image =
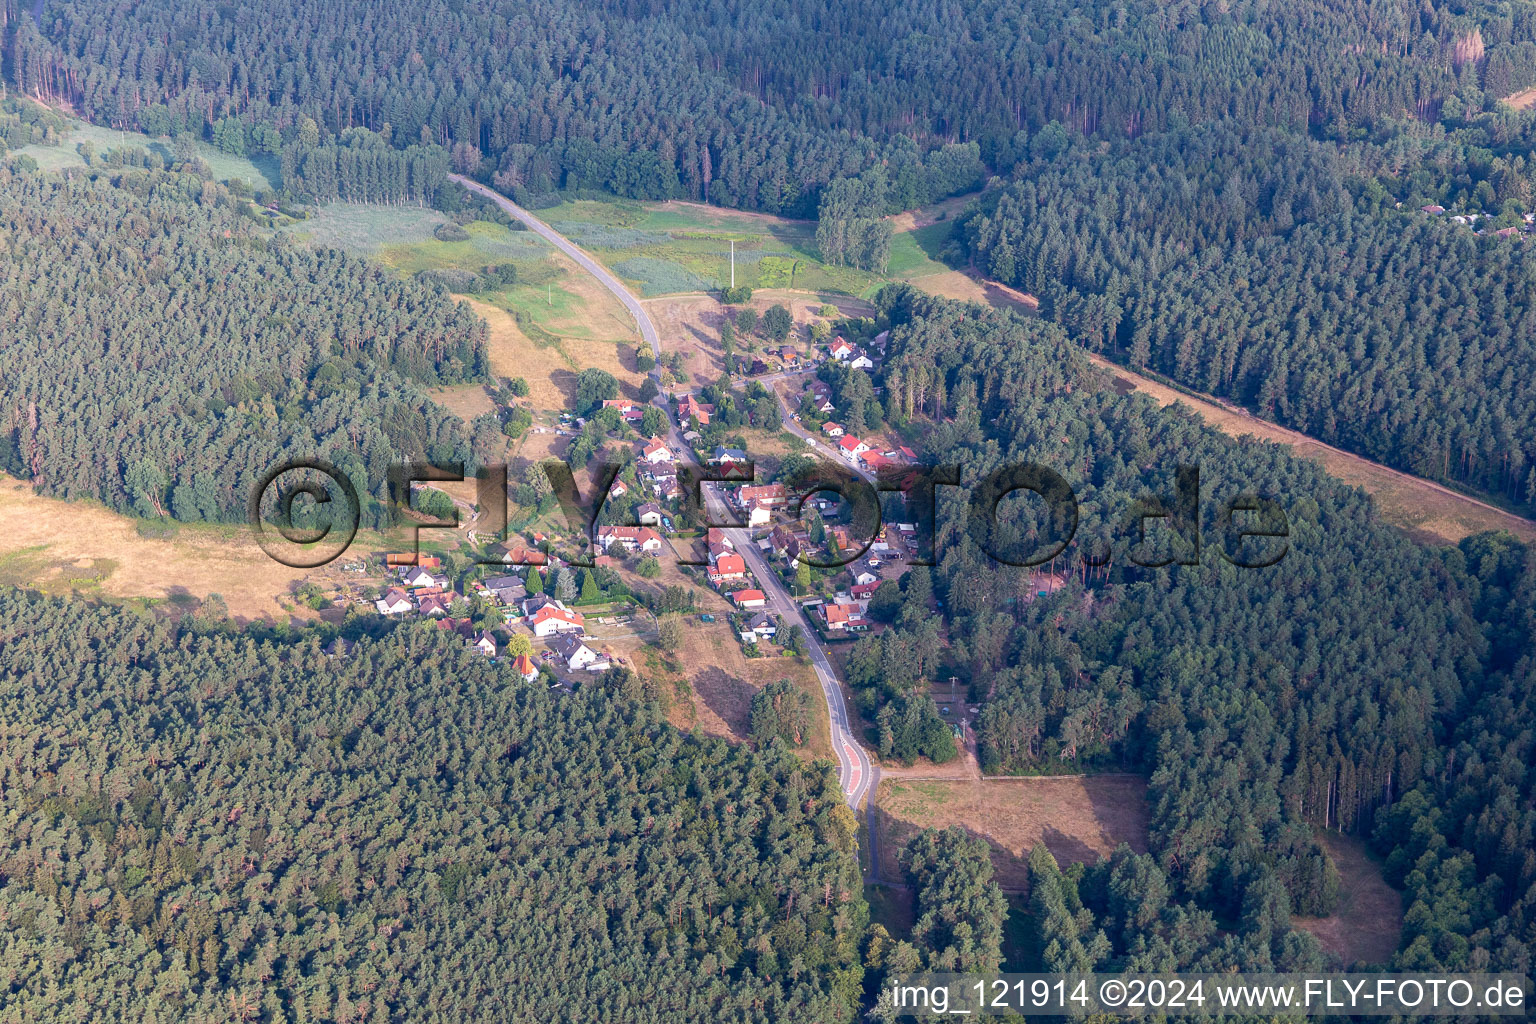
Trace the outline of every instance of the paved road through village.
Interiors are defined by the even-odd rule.
[[[852,733],[845,697],[822,645],[776,574],[768,567],[745,529],[730,529],[726,534],[746,560],[775,613],[783,617],[787,624],[802,624],[810,660],[821,684],[828,709],[832,743],[839,763],[841,785],[850,806],[858,810],[873,793],[877,771]],[[641,335],[659,362],[661,354],[659,335],[643,305],[611,272],[545,223],[494,190],[455,173],[450,179],[496,203],[503,211],[516,218],[591,274],[624,305],[636,322]],[[734,522],[720,497],[705,485],[706,501],[717,522]],[[675,425],[668,432],[675,449],[688,451]],[[803,438],[808,436],[786,417],[786,426]],[[654,403],[666,410],[665,394],[658,394]]]

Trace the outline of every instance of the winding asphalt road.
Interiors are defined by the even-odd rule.
[[[786,622],[802,624],[810,660],[821,684],[828,709],[832,744],[838,759],[841,785],[849,805],[857,811],[873,793],[878,772],[852,733],[845,697],[821,643],[775,573],[771,571],[745,529],[726,529],[727,536],[746,560],[775,613],[783,617]],[[661,355],[659,335],[643,305],[612,273],[567,239],[527,211],[495,191],[461,175],[451,174],[449,179],[490,200],[577,263],[611,292],[634,318],[641,334],[659,363]],[[720,522],[735,521],[717,494],[705,485],[706,503]],[[674,424],[669,432],[674,445],[681,451],[689,451]],[[667,398],[663,391],[652,401],[666,412]],[[796,429],[786,417],[786,425],[803,437],[810,436]],[[651,371],[660,386],[659,369]]]
[[[872,793],[877,780],[877,771],[861,746],[853,737],[845,697],[824,649],[800,606],[794,602],[745,529],[724,528],[725,535],[743,557],[767,598],[770,609],[789,626],[800,625],[806,640],[809,658],[821,684],[829,715],[832,743],[838,759],[842,787],[850,806],[857,810]],[[713,487],[707,484],[703,486],[706,503],[716,522],[729,522],[735,519]]]

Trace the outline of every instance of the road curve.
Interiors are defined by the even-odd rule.
[[[594,259],[539,219],[497,192],[473,180],[457,174],[448,174],[449,179],[494,202],[505,212],[523,222],[527,227],[568,256],[595,278],[621,302],[635,320],[644,341],[650,346],[653,356],[659,361],[661,354],[658,334],[652,321],[637,298],[610,272]]]
[[[810,659],[820,682],[828,708],[832,745],[838,760],[841,785],[849,805],[857,811],[872,793],[877,772],[850,729],[845,697],[821,643],[775,573],[771,572],[745,529],[727,530],[727,534],[749,564],[774,609],[786,622],[802,624]],[[462,175],[450,174],[449,179],[496,203],[505,212],[519,220],[587,271],[618,299],[635,320],[641,334],[659,364],[661,354],[658,331],[641,303],[611,272],[544,222],[497,192]],[[722,516],[718,521],[732,521],[719,498],[706,486],[707,503]],[[658,393],[654,403],[666,410],[666,393]],[[670,432],[674,444],[683,445],[675,425]],[[652,371],[659,384],[659,367]]]
[[[832,745],[838,760],[841,784],[847,801],[854,810],[859,811],[877,783],[877,772],[864,750],[854,737],[844,694],[820,640],[771,567],[766,562],[747,530],[739,528],[726,528],[724,532],[735,548],[744,558],[763,591],[773,612],[781,617],[788,626],[799,625],[806,640],[809,659],[819,680],[828,709]],[[706,504],[717,522],[730,522],[734,519],[715,490],[704,485]]]

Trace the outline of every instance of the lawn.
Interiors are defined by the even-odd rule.
[[[77,148],[81,142],[89,142],[98,154],[124,147],[171,155],[171,142],[167,139],[157,139],[132,131],[120,131],[76,121],[60,146],[29,145],[13,151],[32,156],[43,170],[55,170],[86,165]],[[278,159],[266,154],[252,157],[236,156],[222,152],[204,143],[197,143],[197,155],[207,163],[217,179],[223,181],[242,179],[255,188],[277,188],[281,181]]]

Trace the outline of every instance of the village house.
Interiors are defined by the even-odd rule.
[[[747,625],[749,630],[757,636],[765,638],[771,638],[775,636],[778,628],[774,617],[766,612],[760,612],[749,619]]]
[[[396,588],[389,588],[379,600],[375,601],[375,605],[380,614],[391,615],[402,614],[411,610],[412,603],[403,590]]]
[[[822,425],[821,430],[831,438],[836,439],[840,438],[844,435],[845,431],[843,427],[835,422],[831,421],[827,421]]]
[[[769,525],[772,517],[771,508],[766,503],[757,500],[747,511],[747,526],[751,529]]]
[[[584,616],[565,607],[561,602],[553,601],[537,609],[528,619],[529,626],[536,637],[545,638],[559,633],[584,631]]]
[[[709,561],[713,562],[725,553],[734,550],[734,545],[728,538],[723,529],[712,527],[707,529],[706,540]]]
[[[608,492],[609,498],[620,497],[628,493],[629,488],[622,479],[615,478]]]
[[[603,401],[603,408],[615,408],[626,422],[637,422],[643,417],[643,408],[633,401],[626,399],[611,399]]]
[[[662,526],[662,510],[656,502],[648,502],[639,506],[636,513],[638,523],[643,526],[658,527]]]
[[[716,446],[706,461],[709,465],[720,466],[731,464],[744,465],[750,461],[748,454],[743,450],[721,446]]]
[[[866,353],[861,350],[856,350],[848,362],[850,367],[858,369],[872,369],[874,364],[872,360]]]
[[[746,564],[742,556],[734,553],[724,553],[713,560],[713,564],[708,573],[708,577],[712,585],[718,587],[724,582],[739,580],[745,578],[747,574]]]
[[[449,582],[446,577],[437,577],[425,568],[417,567],[411,567],[401,570],[401,580],[409,588],[446,587]]]
[[[663,542],[661,536],[653,529],[648,526],[633,527],[627,526],[605,526],[598,529],[596,539],[603,551],[607,552],[616,544],[631,553],[637,550],[646,553],[654,554],[662,550]]]
[[[854,346],[839,335],[829,346],[828,352],[830,357],[839,361],[845,361],[851,358],[857,350]]]
[[[641,457],[644,462],[651,464],[670,463],[675,460],[675,455],[663,441],[653,436],[641,446]]]
[[[435,617],[446,616],[449,612],[449,602],[447,597],[443,595],[429,595],[420,599],[418,606],[418,611],[420,615]]]
[[[539,675],[539,668],[532,658],[526,654],[519,654],[512,662],[512,669],[526,681],[532,683]]]
[[[520,541],[513,540],[493,546],[491,550],[495,561],[502,564],[515,565],[545,565],[548,559],[544,552],[527,546]]]
[[[769,537],[769,543],[775,555],[794,561],[802,551],[802,547],[809,539],[796,533],[786,526],[781,524],[774,527]]]
[[[851,597],[865,607],[880,585],[880,581],[876,580],[870,582],[854,585],[850,591]]]
[[[893,464],[891,459],[880,453],[873,451],[868,451],[857,454],[857,461],[866,471],[877,472],[885,467]]]
[[[737,489],[735,496],[740,508],[747,509],[755,505],[762,505],[771,508],[788,504],[792,496],[787,487],[782,482],[766,485],[745,485]]]
[[[548,645],[570,670],[601,671],[611,667],[611,661],[606,657],[586,644],[581,637],[573,635],[555,636]]]
[[[410,566],[417,566],[427,569],[432,569],[440,566],[440,560],[437,556],[423,555],[416,553],[391,553],[384,556],[384,561],[387,568],[397,569]]]
[[[849,461],[854,461],[858,456],[870,450],[870,446],[866,443],[853,436],[845,434],[839,441],[838,445],[839,449]]]
[[[488,578],[483,582],[487,591],[497,603],[508,606],[515,605],[526,598],[526,583],[520,576],[512,575],[503,575]]]
[[[493,635],[487,631],[482,631],[475,640],[472,646],[483,654],[488,657],[495,657],[497,650],[497,644]]]
[[[824,622],[828,631],[858,630],[867,629],[869,624],[865,618],[859,605],[851,603],[825,603],[820,610]]]
[[[763,591],[756,589],[744,589],[733,592],[730,596],[737,608],[762,608],[766,603],[766,597]]]
[[[709,425],[714,406],[700,402],[691,394],[684,394],[677,399],[677,410],[680,423],[686,423],[698,428]]]

